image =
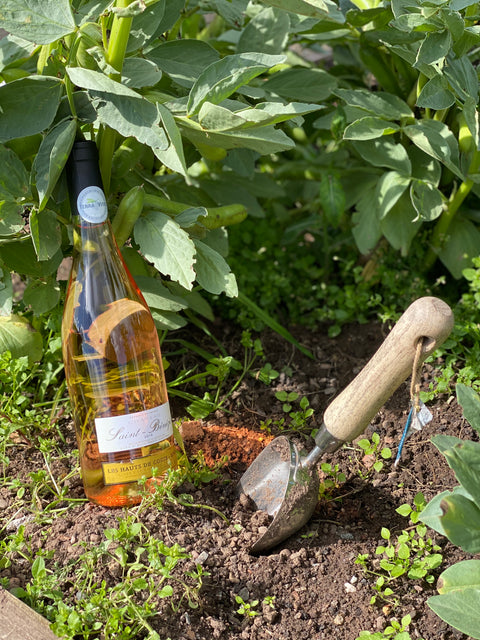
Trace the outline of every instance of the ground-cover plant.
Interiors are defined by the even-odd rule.
[[[453,470],[459,483],[452,491],[446,491],[433,498],[420,515],[420,519],[427,525],[445,536],[454,544],[471,554],[477,554],[480,550],[480,506],[478,461],[480,448],[478,441],[463,440],[453,436],[438,435],[431,439],[434,444],[445,457],[449,465]],[[474,558],[462,561],[449,567],[440,575],[437,585],[438,595],[429,598],[428,603],[436,614],[455,628],[474,638],[480,638],[480,619],[479,615],[480,599],[480,560]],[[476,431],[480,433],[480,398],[475,390],[459,383],[456,388],[457,399],[463,410],[464,417]]]
[[[402,620],[392,619],[387,627],[383,631],[379,632],[362,631],[356,640],[362,640],[367,637],[371,640],[411,640],[411,637],[408,631],[408,628],[412,620],[411,615],[407,614],[400,619]]]
[[[181,397],[189,403],[186,408],[187,412],[195,419],[202,419],[223,406],[239,386],[246,375],[252,376],[267,385],[279,375],[265,359],[261,338],[254,338],[249,330],[242,331],[240,342],[244,350],[243,361],[228,355],[222,345],[217,343],[221,355],[215,355],[198,345],[180,338],[173,337],[166,340],[165,344],[167,348],[171,342],[181,348],[173,352],[166,351],[168,358],[189,351],[195,354],[207,362],[203,371],[198,371],[198,364],[190,369],[184,369],[172,380],[168,384],[169,395]],[[193,392],[197,389],[203,390],[203,396]]]
[[[361,566],[365,574],[373,577],[375,581],[372,587],[375,592],[370,601],[371,605],[385,603],[397,608],[401,604],[396,589],[400,578],[412,580],[422,580],[429,584],[433,583],[435,579],[434,571],[439,567],[442,562],[441,548],[427,534],[427,526],[417,523],[425,502],[423,495],[417,494],[413,506],[403,505],[396,510],[399,514],[411,518],[412,526],[405,529],[399,534],[394,536],[388,528],[382,527],[380,534],[384,542],[378,545],[375,552],[377,559],[372,559],[369,554],[360,554],[355,562]]]
[[[310,433],[311,430],[308,424],[314,413],[314,409],[310,405],[308,398],[299,394],[294,391],[287,392],[283,390],[275,392],[275,397],[281,404],[281,409],[284,415],[280,418],[276,419],[269,418],[261,422],[261,429],[271,433],[273,428],[278,432],[285,432],[292,431],[302,433]]]
[[[118,517],[118,527],[104,530],[105,539],[97,545],[82,543],[84,549],[78,558],[63,565],[49,563],[48,568],[43,555],[36,555],[31,566],[32,579],[21,589],[14,590],[15,594],[50,620],[53,631],[62,638],[93,638],[101,630],[105,638],[135,639],[141,631],[150,640],[159,640],[160,636],[153,630],[149,623],[151,617],[157,615],[163,599],[176,612],[185,602],[186,607],[197,608],[199,600],[199,592],[205,572],[201,565],[196,565],[194,569],[183,568],[190,557],[178,544],[169,545],[150,535],[146,527],[132,516],[127,515]],[[109,577],[102,580],[95,579],[94,575],[101,566],[108,567]],[[142,598],[134,597],[141,592]]]
[[[380,473],[384,467],[384,461],[392,458],[392,452],[390,448],[382,446],[380,436],[377,432],[373,432],[370,439],[366,438],[362,438],[355,442],[354,446],[349,445],[345,447],[353,452],[349,457],[349,459],[356,469],[357,474],[365,481],[373,472]]]

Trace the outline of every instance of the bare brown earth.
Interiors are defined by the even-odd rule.
[[[437,640],[459,640],[467,637],[445,625],[427,606],[427,598],[435,593],[435,585],[402,577],[393,586],[401,604],[397,607],[380,602],[372,607],[373,579],[365,575],[355,560],[359,554],[375,555],[382,527],[388,527],[394,535],[410,525],[407,519],[395,513],[397,506],[411,502],[419,491],[428,499],[456,484],[452,473],[429,439],[437,432],[475,440],[474,432],[464,420],[453,396],[441,395],[429,405],[434,417],[431,423],[408,438],[401,463],[396,469],[388,459],[383,470],[365,476],[372,461],[353,445],[326,456],[324,461],[338,464],[347,481],[319,503],[311,520],[302,530],[269,553],[255,558],[247,552],[254,536],[252,528],[265,525],[261,514],[253,517],[247,506],[237,500],[235,486],[241,474],[270,438],[260,427],[262,419],[282,417],[281,405],[273,395],[278,390],[295,391],[307,397],[316,414],[310,428],[320,424],[322,413],[331,398],[345,387],[380,344],[388,330],[375,323],[347,327],[338,338],[330,339],[320,330],[313,334],[293,327],[293,334],[316,355],[312,361],[275,334],[264,332],[262,338],[266,359],[281,375],[268,386],[248,375],[224,407],[207,421],[194,423],[185,437],[190,455],[201,449],[210,464],[228,454],[229,460],[218,479],[199,488],[189,484],[179,489],[192,495],[195,503],[211,505],[227,516],[228,524],[212,510],[165,504],[163,511],[148,509],[138,516],[152,533],[169,544],[180,543],[207,572],[198,609],[182,606],[176,613],[166,604],[150,622],[162,639],[181,640],[355,640],[361,630],[383,630],[391,618],[411,614],[413,620],[408,630],[412,639]],[[26,527],[33,549],[54,550],[53,558],[47,561],[64,564],[82,552],[83,545],[97,545],[103,538],[103,530],[116,525],[118,513],[83,502],[46,526],[28,522]],[[407,417],[409,390],[406,382],[376,417],[366,434],[379,433],[382,447],[389,446],[395,452]],[[44,462],[37,449],[21,443],[8,451],[12,462],[6,474],[21,479]],[[19,557],[0,577],[9,577],[11,586],[25,586],[31,576],[29,563]],[[229,354],[243,359],[239,330],[217,326],[216,333]],[[444,562],[435,575],[456,561],[469,557],[432,531],[429,535],[441,546]],[[4,486],[0,491],[3,513],[11,519],[15,501],[13,489]],[[250,617],[237,613],[236,594],[246,602],[258,600],[257,615]],[[424,366],[422,387],[426,390],[443,362],[437,361]],[[215,353],[215,347],[199,332],[183,336]],[[172,397],[173,417],[186,419],[184,407]],[[82,484],[78,477],[71,481],[71,496],[82,497]],[[190,362],[171,359],[170,377]],[[95,578],[111,584],[116,580],[107,568]],[[72,429],[65,424],[66,447],[75,447]],[[59,459],[52,468],[59,479],[67,472]],[[273,608],[262,602],[266,596],[275,598]],[[305,440],[307,450],[313,445]]]

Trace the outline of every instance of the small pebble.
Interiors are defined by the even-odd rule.
[[[344,617],[340,614],[339,614],[333,619],[333,623],[338,626],[339,626],[343,625],[344,621]]]

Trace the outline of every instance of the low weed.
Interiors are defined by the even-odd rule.
[[[324,462],[320,464],[320,469],[324,478],[321,477],[319,491],[319,498],[326,500],[332,499],[332,493],[346,481],[346,476],[340,469],[339,465]]]
[[[176,543],[170,546],[151,535],[147,528],[132,516],[118,517],[118,527],[104,530],[104,539],[100,544],[82,543],[84,550],[78,558],[65,564],[51,563],[47,564],[42,556],[37,555],[31,566],[32,578],[23,589],[15,589],[14,593],[51,622],[51,628],[58,636],[69,640],[78,637],[89,638],[102,629],[102,637],[109,639],[135,640],[141,634],[152,640],[161,640],[148,621],[165,609],[163,602],[173,611],[177,611],[186,604],[188,608],[198,608],[200,601],[200,591],[204,577],[208,574],[201,565],[192,563],[190,555]],[[103,575],[102,579],[96,579],[95,575]]]
[[[412,619],[410,614],[403,616],[399,622],[396,618],[391,619],[389,625],[382,631],[375,632],[365,631],[361,631],[359,636],[354,640],[362,640],[367,637],[371,640],[411,640],[411,637],[408,628],[411,623]],[[418,640],[422,640],[420,637]]]
[[[264,363],[257,369],[253,368],[258,360],[264,360],[264,355],[262,343],[259,338],[253,338],[250,331],[246,330],[242,332],[241,344],[244,350],[243,362],[225,353],[219,356],[215,356],[194,344],[181,340],[176,340],[185,350],[189,350],[207,361],[204,371],[197,371],[197,367],[182,371],[175,380],[169,383],[168,390],[170,395],[180,397],[188,401],[187,412],[195,419],[204,419],[211,413],[222,408],[240,385],[246,375],[250,375],[260,380],[266,384],[270,384],[280,374],[268,363]],[[192,385],[204,390],[202,397],[189,391],[180,389],[186,385]]]
[[[399,606],[400,600],[394,589],[400,577],[405,577],[412,580],[422,580],[429,584],[433,583],[435,579],[434,571],[442,564],[443,556],[439,553],[440,549],[427,534],[427,526],[418,523],[418,517],[425,504],[423,494],[419,493],[415,497],[413,506],[404,504],[396,510],[399,514],[410,518],[412,526],[403,530],[400,534],[394,537],[388,528],[382,526],[381,535],[384,543],[377,546],[375,553],[376,558],[372,559],[369,554],[359,554],[354,562],[361,566],[366,576],[372,577],[376,581],[371,585],[375,593],[370,600],[371,605],[377,604],[381,601],[395,607]]]
[[[236,612],[241,615],[247,618],[252,618],[261,614],[257,609],[260,603],[259,599],[255,599],[249,602],[245,602],[243,598],[239,595],[235,595],[235,600],[236,604],[240,605]],[[265,596],[262,601],[262,605],[271,609],[275,611],[275,596]]]
[[[388,447],[382,447],[380,436],[377,432],[373,432],[370,439],[364,437],[358,441],[355,446],[345,447],[354,453],[348,458],[352,464],[356,469],[358,474],[362,480],[368,479],[374,472],[378,473],[383,470],[385,463],[384,461],[392,458],[392,450]]]
[[[282,403],[282,409],[284,416],[277,419],[268,419],[260,423],[261,429],[271,433],[273,428],[277,431],[311,432],[308,423],[314,413],[314,409],[310,405],[308,398],[299,394],[294,391],[286,391],[282,390],[275,393],[275,398]]]

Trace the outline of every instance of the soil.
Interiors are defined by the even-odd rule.
[[[149,622],[162,639],[178,640],[355,640],[361,630],[382,631],[391,619],[410,613],[413,619],[408,630],[412,639],[457,640],[468,638],[447,625],[428,608],[427,598],[436,593],[435,584],[400,577],[393,587],[400,604],[396,607],[380,600],[371,606],[374,581],[355,561],[360,553],[375,559],[375,549],[381,542],[381,527],[388,527],[394,536],[410,525],[395,509],[404,503],[413,504],[414,495],[422,491],[427,500],[457,483],[450,469],[430,440],[436,432],[468,439],[479,439],[463,418],[454,396],[440,395],[429,406],[434,420],[407,439],[398,468],[388,459],[380,473],[372,470],[373,460],[354,443],[322,458],[322,462],[337,464],[347,479],[320,499],[310,520],[300,530],[271,551],[255,556],[248,551],[270,522],[268,514],[255,510],[245,497],[239,499],[235,489],[240,476],[279,429],[270,422],[271,433],[261,428],[263,420],[279,420],[284,414],[274,395],[279,390],[292,391],[307,397],[315,415],[308,428],[320,427],[322,414],[332,398],[342,390],[379,347],[388,330],[376,323],[347,326],[338,338],[328,338],[326,331],[309,332],[297,327],[290,328],[295,337],[316,356],[312,361],[276,334],[266,331],[261,336],[266,359],[280,375],[269,386],[248,375],[225,404],[209,420],[196,421],[186,418],[185,406],[171,396],[172,416],[184,419],[183,434],[190,457],[200,450],[210,467],[229,456],[216,479],[199,487],[186,483],[177,492],[191,494],[196,505],[211,505],[215,510],[165,503],[163,509],[132,510],[156,537],[171,545],[177,541],[191,556],[191,568],[200,563],[206,573],[198,609],[189,608],[185,602],[174,612],[167,602]],[[0,489],[0,504],[12,528],[24,522],[33,550],[55,551],[49,562],[64,564],[81,554],[86,546],[98,545],[106,528],[116,526],[118,512],[82,502],[44,526],[15,513],[15,489],[5,486]],[[379,433],[381,447],[392,447],[394,458],[408,413],[409,385],[407,381],[379,412],[365,434]],[[11,462],[6,475],[24,480],[44,463],[39,450],[21,441],[8,450]],[[239,329],[220,324],[212,329],[229,354],[243,360]],[[434,572],[436,578],[446,567],[469,556],[432,531],[428,533],[441,548],[444,563]],[[21,557],[0,575],[10,579],[10,587],[23,586],[30,578],[30,566]],[[422,389],[427,389],[443,362],[439,360],[423,367]],[[184,337],[215,353],[217,349],[203,334],[190,330]],[[258,600],[255,617],[238,614],[237,595],[247,603]],[[196,363],[171,356],[170,379],[182,368]],[[82,488],[79,476],[69,480],[71,497],[82,498]],[[68,423],[64,424],[65,447],[76,448],[73,431]],[[314,441],[297,433],[286,434],[310,451]],[[50,468],[58,479],[68,473],[59,459]],[[114,584],[115,576],[107,570],[98,578]],[[226,515],[228,522],[221,518],[215,509]],[[263,600],[274,597],[272,607]]]

